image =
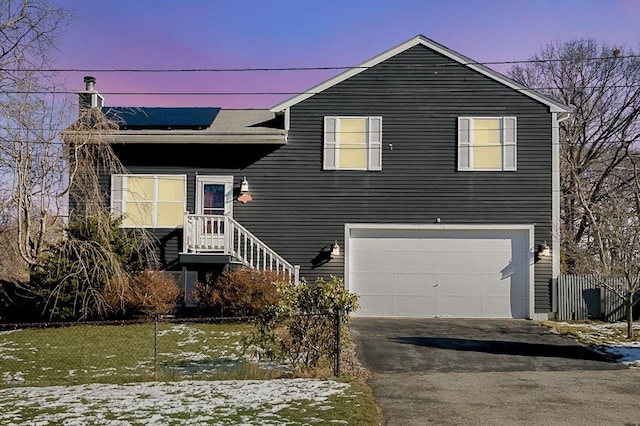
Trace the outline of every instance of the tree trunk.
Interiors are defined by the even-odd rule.
[[[625,304],[626,313],[627,327],[627,337],[630,341],[634,339],[633,318],[633,304],[634,292],[630,291],[626,293]]]

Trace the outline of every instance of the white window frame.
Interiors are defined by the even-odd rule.
[[[128,183],[127,181],[129,177],[140,178],[154,178],[153,199],[151,201],[153,205],[153,213],[152,211],[153,223],[151,226],[147,225],[128,225],[123,221],[120,226],[124,228],[174,229],[183,228],[184,222],[174,227],[168,226],[157,226],[158,181],[158,178],[165,178],[170,176],[180,177],[184,179],[184,190],[185,198],[183,201],[183,211],[186,212],[187,184],[187,174],[139,174],[131,173],[129,174],[115,174],[111,175],[110,208],[113,215],[119,211],[123,216],[126,215],[126,208],[127,204],[126,195],[128,192]],[[121,195],[115,198],[115,180],[120,179]]]
[[[323,153],[323,170],[348,170],[371,171],[382,171],[382,116],[324,116],[324,122]],[[367,127],[366,134],[367,166],[364,168],[347,168],[339,167],[340,161],[340,121],[343,119],[365,119]],[[374,131],[377,127],[378,131]]]
[[[517,116],[462,116],[458,117],[457,160],[457,171],[517,171]],[[493,169],[487,168],[474,168],[473,160],[474,158],[474,122],[477,119],[500,119],[500,140],[502,156],[502,167]],[[513,128],[513,141],[509,133],[510,128],[505,124],[511,121]],[[509,164],[509,150],[512,150],[512,164]]]

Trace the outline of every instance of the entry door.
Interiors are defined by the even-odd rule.
[[[233,176],[198,176],[196,180],[196,214],[201,216],[197,220],[201,223],[198,224],[200,243],[211,250],[219,250],[224,249],[224,216],[232,216],[233,194]]]

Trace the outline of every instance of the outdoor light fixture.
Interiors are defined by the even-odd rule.
[[[242,203],[244,204],[252,200],[252,196],[249,192],[249,183],[245,176],[242,181],[240,187],[240,194],[237,199]]]
[[[550,249],[549,245],[545,242],[544,243],[539,245],[538,248],[538,252],[539,256],[549,256],[550,254]]]
[[[336,240],[331,247],[331,256],[332,258],[340,255],[340,247],[337,242],[337,240]]]
[[[245,194],[249,192],[249,183],[245,176],[242,181],[241,183],[240,192],[241,194]]]

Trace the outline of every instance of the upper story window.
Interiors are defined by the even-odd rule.
[[[463,171],[475,170],[486,171],[514,171],[517,167],[516,155],[517,135],[517,122],[516,117],[458,117],[458,170]]]
[[[169,228],[183,227],[184,213],[186,209],[186,175],[139,175],[135,174],[123,175],[117,175],[111,176],[111,210],[114,215],[123,217],[122,227]]]
[[[382,117],[334,117],[324,117],[324,153],[323,170],[382,170],[382,144],[381,135]]]

